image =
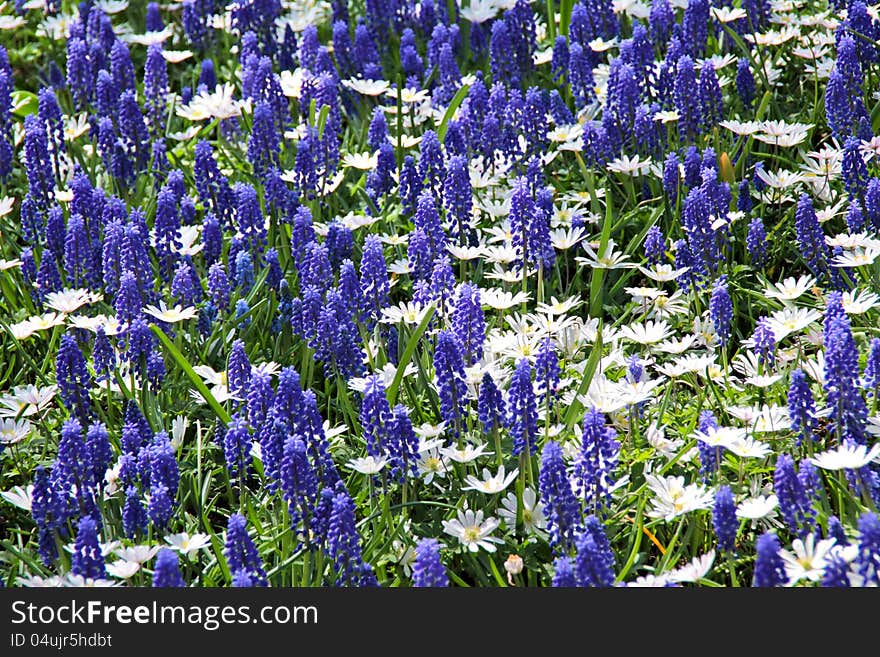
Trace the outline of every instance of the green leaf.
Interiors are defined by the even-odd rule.
[[[463,85],[455,95],[447,108],[439,127],[437,131],[438,140],[443,143],[448,125],[449,122],[457,109],[469,92],[469,85]]]
[[[579,397],[587,392],[590,384],[601,359],[602,349],[602,335],[603,323],[600,318],[597,328],[597,337],[591,354],[585,366],[582,378],[573,400],[564,417],[564,423],[568,430],[571,430],[579,413],[583,406],[579,399]]]
[[[393,380],[386,393],[389,403],[393,408],[397,399],[399,388],[403,378],[403,374],[407,364],[411,362],[413,354],[420,339],[426,330],[435,312],[434,304],[430,304],[425,311],[424,317],[410,337],[402,356],[398,361],[399,364]]]
[[[36,94],[32,92],[21,90],[12,91],[12,113],[23,118],[29,115],[34,114],[38,111],[38,98]]]
[[[554,3],[553,0],[546,0],[548,18],[547,23],[549,38],[551,43],[555,42],[556,36],[556,27]]]
[[[321,109],[318,116],[317,123],[318,135],[319,139],[323,139],[323,134],[330,109],[328,105],[322,105]]]
[[[220,419],[226,424],[230,424],[231,418],[227,412],[214,397],[201,378],[193,369],[187,360],[180,352],[164,332],[156,324],[151,324],[150,328],[154,332],[175,361],[187,375],[193,385],[215,412]]]
[[[569,29],[572,10],[574,4],[574,0],[561,0],[560,5],[560,23],[559,28],[561,34],[567,37],[569,33]]]
[[[590,287],[590,302],[589,313],[591,317],[597,317],[601,314],[603,297],[602,290],[606,270],[603,268],[593,268]],[[600,243],[597,252],[601,258],[607,247],[610,237],[613,215],[612,196],[610,190],[606,190],[606,211],[601,234]]]

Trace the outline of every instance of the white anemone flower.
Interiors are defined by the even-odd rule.
[[[348,79],[342,81],[342,85],[347,87],[362,95],[371,96],[378,96],[387,92],[390,87],[390,83],[385,80],[368,80],[357,78],[359,79]]]
[[[462,447],[455,446],[447,447],[441,447],[440,452],[453,461],[460,463],[468,463],[482,456],[492,455],[495,452],[485,452],[486,446],[484,445],[475,446],[471,443],[467,443]]]
[[[459,510],[455,519],[443,521],[443,528],[446,533],[458,538],[464,548],[472,552],[478,552],[481,548],[493,554],[497,549],[495,544],[504,542],[499,538],[490,535],[500,526],[500,520],[494,517],[484,518],[484,512],[480,510],[474,511],[469,509]]]
[[[518,474],[519,470],[515,469],[509,474],[505,474],[505,468],[502,464],[495,475],[492,475],[488,469],[483,468],[483,479],[478,479],[472,475],[468,475],[465,479],[466,486],[464,486],[464,490],[475,490],[489,494],[493,494],[501,492],[509,486]]]
[[[739,503],[736,510],[736,516],[742,519],[756,520],[766,518],[775,515],[775,510],[778,506],[778,499],[776,495],[772,494],[767,496],[760,496],[752,498],[748,498]]]
[[[809,460],[820,469],[829,470],[859,469],[880,458],[880,442],[869,449],[867,445],[860,445],[850,441],[846,440],[835,448],[817,454]]]
[[[783,281],[772,284],[764,289],[764,296],[780,300],[784,302],[789,301],[793,301],[797,299],[813,287],[816,283],[816,279],[807,275],[802,275],[797,279],[790,277],[786,277]]]
[[[158,306],[149,305],[144,309],[144,313],[149,315],[162,322],[167,323],[175,323],[189,319],[194,319],[197,315],[197,310],[193,307],[184,308],[179,304],[168,309],[163,299]]]
[[[817,544],[815,534],[810,534],[803,540],[798,538],[793,541],[791,551],[781,548],[779,555],[784,563],[786,574],[789,579],[788,585],[793,586],[803,579],[813,582],[819,581],[822,577],[826,568],[831,549],[835,544],[835,539],[822,539]]]
[[[362,458],[357,458],[350,460],[347,464],[348,467],[362,474],[374,475],[379,473],[383,469],[387,463],[386,457],[376,457],[369,455]]]
[[[527,532],[545,529],[546,521],[543,504],[539,501],[535,489],[525,488],[522,495],[522,520],[523,526]],[[518,504],[516,492],[509,492],[502,501],[502,507],[498,509],[498,513],[509,528],[516,527]]]
[[[646,480],[649,488],[654,492],[655,496],[651,501],[653,507],[648,513],[649,517],[662,518],[668,521],[694,510],[711,508],[714,499],[712,492],[700,484],[692,484],[684,485],[684,476],[675,476],[659,477],[655,475],[647,475]]]
[[[31,422],[26,419],[14,419],[10,418],[0,420],[0,445],[8,445],[17,443],[22,441],[31,433],[33,426]]]

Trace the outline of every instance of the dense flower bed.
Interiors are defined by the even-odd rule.
[[[880,285],[880,136],[880,18],[865,2],[657,0],[364,0],[188,0],[171,2],[18,0],[0,5],[0,575],[6,586],[876,586],[880,581],[880,339],[877,326]]]

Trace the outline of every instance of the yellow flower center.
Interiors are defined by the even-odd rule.
[[[478,527],[474,526],[469,526],[464,528],[463,536],[464,542],[475,542],[479,539],[480,531]]]

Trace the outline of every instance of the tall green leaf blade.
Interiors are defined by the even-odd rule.
[[[226,424],[230,423],[231,419],[228,413],[212,394],[203,381],[165,333],[156,324],[151,324],[150,328],[154,332],[175,361],[187,375],[193,385],[215,412],[220,419]]]

